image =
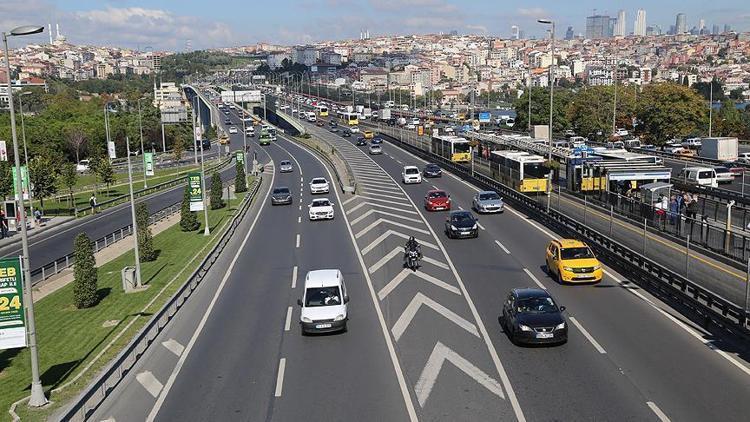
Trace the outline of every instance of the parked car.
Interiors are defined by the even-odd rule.
[[[77,165],[76,166],[76,172],[80,173],[84,173],[89,171],[90,167],[90,160],[85,159],[80,161],[79,161]]]
[[[451,211],[448,216],[445,222],[445,232],[449,238],[456,238],[469,237],[474,238],[478,237],[479,230],[478,226],[478,222],[471,212],[462,210],[457,211]]]
[[[504,330],[514,344],[521,343],[551,344],[558,343],[562,344],[567,341],[568,328],[565,319],[562,314],[565,310],[565,306],[558,306],[547,290],[536,288],[514,288],[508,295],[502,307],[501,322]]]

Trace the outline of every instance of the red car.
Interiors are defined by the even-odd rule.
[[[430,211],[451,210],[451,205],[450,196],[446,192],[442,190],[429,190],[424,199],[424,205],[426,210]]]

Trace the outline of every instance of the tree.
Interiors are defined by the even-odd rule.
[[[560,133],[566,130],[570,127],[566,112],[572,96],[570,90],[559,89],[554,90],[553,109],[553,133]],[[531,88],[531,97],[532,107],[531,116],[532,125],[549,125],[549,90],[541,88]],[[515,120],[514,129],[522,131],[526,131],[528,127],[528,98],[529,93],[528,90],[520,97],[514,101],[513,105],[517,116]]]
[[[721,107],[718,111],[713,113],[713,131],[712,135],[717,136],[721,136],[742,137],[745,131],[745,123],[741,112],[737,109],[732,101],[727,99],[728,100],[723,101]]]
[[[235,184],[235,192],[238,193],[247,191],[247,178],[244,169],[244,165],[237,160],[235,167],[236,171]]]
[[[62,164],[60,171],[59,179],[63,187],[67,188],[69,193],[69,207],[74,207],[73,196],[73,190],[77,182],[78,178],[78,174],[76,170],[76,165],[70,162],[66,162]]]
[[[639,122],[636,131],[652,144],[662,144],[666,141],[673,138],[680,138],[691,135],[703,133],[708,126],[707,116],[708,112],[704,99],[693,89],[673,83],[648,84],[639,97],[637,116]]]
[[[185,144],[184,137],[178,131],[175,138],[173,148],[173,154],[176,161],[179,162],[185,150]]]
[[[189,186],[186,186],[183,199],[181,206],[180,218],[180,227],[182,231],[194,231],[199,228],[200,224],[194,212],[190,211],[190,190]]]
[[[57,191],[57,177],[59,173],[59,164],[61,161],[60,157],[52,157],[51,153],[47,152],[33,157],[29,162],[29,176],[31,184],[33,187],[33,196],[40,200],[41,209],[44,209],[44,198],[54,195]]]
[[[85,132],[81,128],[75,127],[67,131],[67,141],[69,146],[71,150],[75,155],[76,163],[80,162],[80,152],[85,146],[87,140]]]
[[[612,133],[614,86],[594,86],[581,89],[575,94],[567,109],[567,116],[576,132],[583,136],[595,136],[600,132],[605,136]],[[617,105],[616,126],[631,129],[633,116],[635,116],[636,108],[635,94],[632,90],[617,86]]]
[[[218,209],[222,208],[226,205],[222,198],[222,182],[218,172],[214,171],[211,177],[210,198],[210,203],[211,209]]]
[[[92,169],[100,183],[104,183],[107,187],[107,191],[109,192],[109,188],[111,184],[115,182],[114,170],[112,165],[110,161],[106,158],[97,157],[93,162],[93,169]]]
[[[736,101],[742,101],[744,98],[743,94],[744,90],[741,86],[730,91],[730,94],[729,98]]]
[[[9,162],[5,161],[0,161],[0,194],[4,199],[13,194],[13,188],[14,184],[12,178],[12,168]]]
[[[149,214],[147,206],[145,202],[139,202],[136,207],[136,231],[139,250],[139,258],[140,262],[148,262],[153,261],[158,257],[153,245],[153,236],[149,227]]]
[[[78,309],[91,307],[95,305],[97,301],[97,270],[91,241],[85,233],[79,233],[74,241],[74,279],[73,294],[74,304]]]
[[[712,95],[714,101],[723,101],[725,98],[723,87],[720,81],[714,78],[711,82],[697,82],[693,84],[692,88],[701,94],[707,101],[711,99]],[[711,92],[711,86],[713,86],[713,92]]]

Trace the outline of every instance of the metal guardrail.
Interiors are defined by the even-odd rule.
[[[483,187],[495,190],[515,205],[520,207],[544,223],[558,230],[584,240],[599,253],[603,260],[619,271],[628,275],[629,280],[640,285],[676,307],[691,312],[706,325],[712,323],[721,328],[746,337],[750,336],[747,324],[750,312],[710,290],[703,287],[615,240],[554,209],[547,211],[544,205],[525,195],[489,177],[479,174],[472,175],[469,170],[438,155],[433,154],[387,135],[388,140],[397,144],[402,148],[430,161],[437,162],[454,173]]]
[[[57,420],[64,421],[84,421],[108,396],[111,392],[135,365],[152,342],[163,330],[169,322],[188,300],[192,293],[207,276],[211,268],[216,262],[249,209],[260,188],[262,180],[262,175],[255,182],[250,192],[245,198],[238,212],[220,239],[176,293],[163,306],[136,335],[131,341],[95,379],[78,396],[72,404],[60,414]]]

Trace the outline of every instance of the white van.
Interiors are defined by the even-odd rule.
[[[718,187],[718,182],[715,169],[710,167],[688,167],[682,169],[678,175],[678,179],[684,182],[701,186]]]
[[[348,318],[347,306],[349,298],[342,274],[338,269],[309,270],[305,278],[303,298],[298,300],[298,304],[301,308],[300,319],[301,332],[303,335],[313,332],[323,332],[346,331]]]

